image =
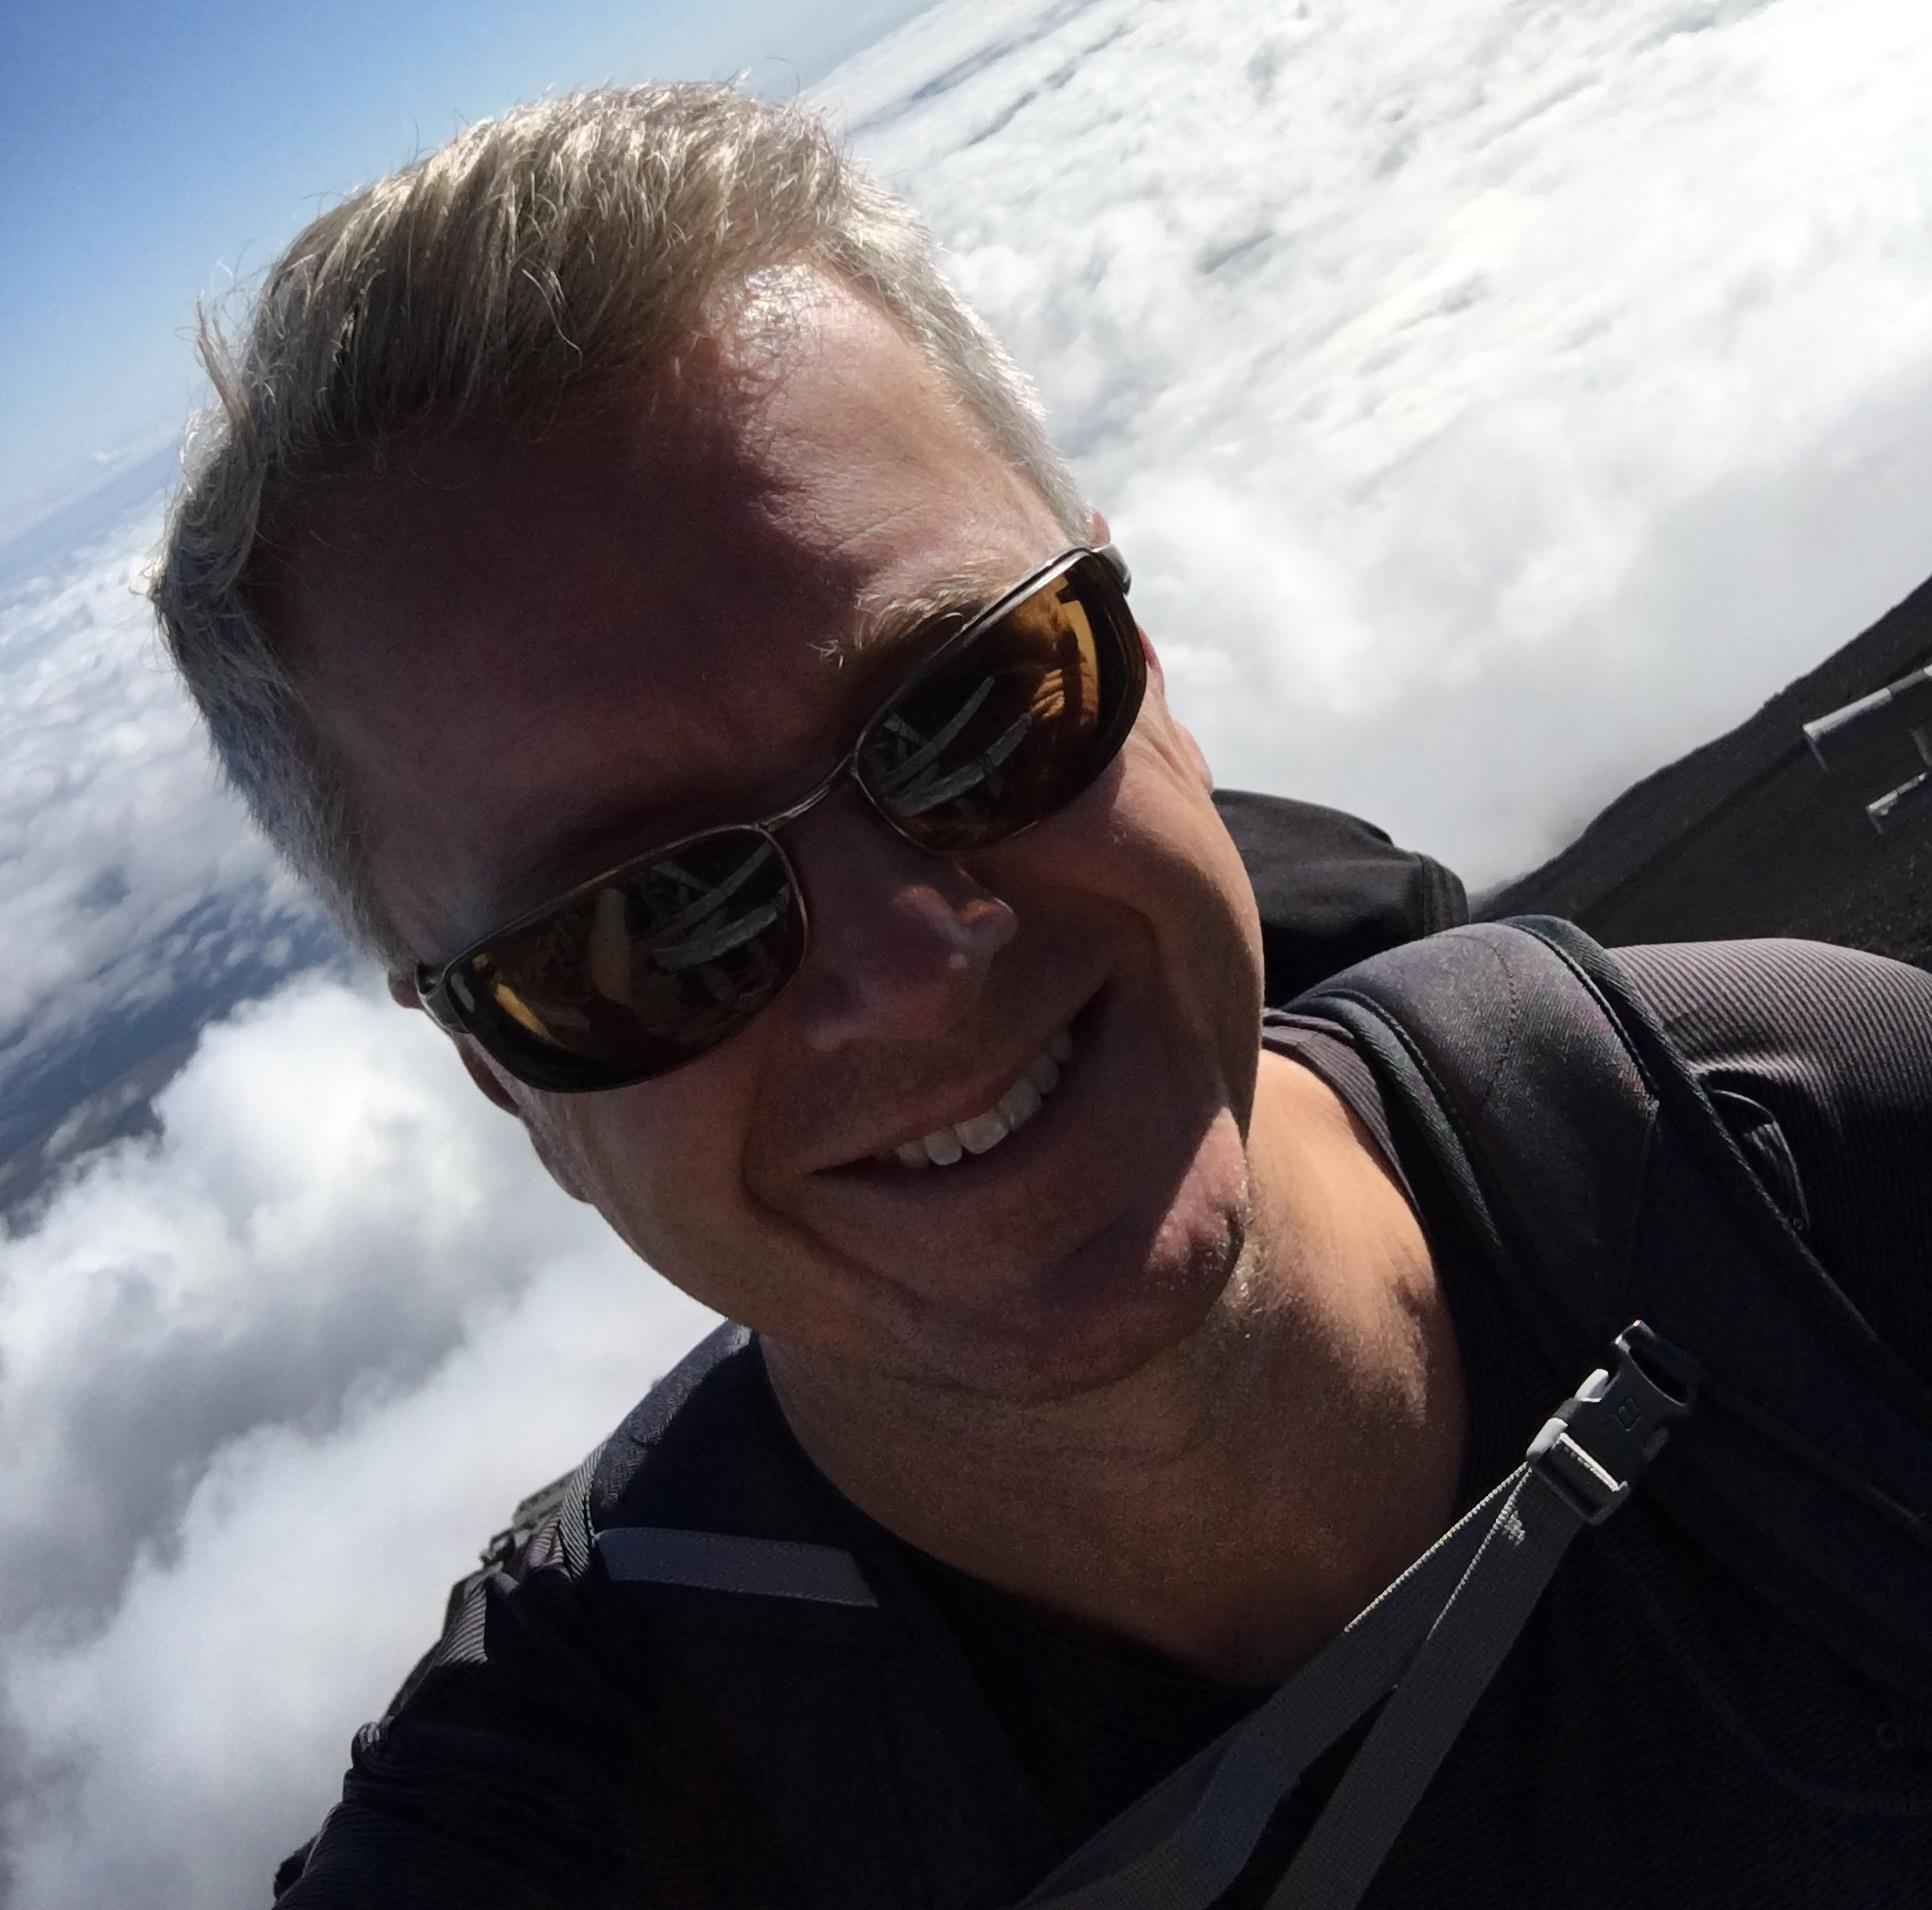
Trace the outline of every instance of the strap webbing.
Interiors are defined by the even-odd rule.
[[[850,1553],[824,1545],[660,1527],[627,1526],[598,1531],[593,1542],[608,1577],[615,1582],[645,1582],[821,1603],[869,1607],[877,1601]]]
[[[1387,1692],[1455,1590],[1526,1470],[1520,1467],[1468,1513],[1262,1706],[1184,1765],[1071,1856],[1022,1902],[1017,1910],[1199,1910],[1224,1893],[1245,1866],[1269,1818],[1311,1763]]]
[[[1454,1591],[1268,1903],[1271,1910],[1317,1905],[1336,1910],[1356,1904],[1532,1612],[1569,1544],[1586,1520],[1526,1465],[1486,1534],[1469,1571]]]
[[[1525,1623],[1576,1532],[1612,1513],[1663,1440],[1663,1423],[1689,1409],[1690,1369],[1637,1323],[1617,1340],[1617,1370],[1595,1372],[1536,1437],[1526,1459],[1255,1712],[1192,1759],[1062,1863],[1017,1910],[1206,1910],[1240,1875],[1275,1810],[1314,1761],[1392,1691],[1389,1701],[1270,1902],[1271,1910],[1346,1910],[1356,1902]],[[1632,1356],[1632,1340],[1662,1354],[1675,1391],[1659,1386]]]

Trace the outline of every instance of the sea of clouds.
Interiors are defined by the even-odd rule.
[[[1932,14],[1891,0],[1435,0],[1424,9],[1382,0],[947,0],[836,73],[819,94],[875,166],[926,213],[964,285],[1039,380],[1055,424],[1137,570],[1136,604],[1221,778],[1355,807],[1485,885],[1539,860],[1630,779],[1743,716],[1932,571]],[[152,640],[136,586],[159,529],[155,497],[127,499],[58,550],[0,550],[0,1135],[12,1149],[67,1123],[69,1152],[13,1211],[0,1256],[0,1899],[16,1910],[251,1906],[332,1797],[348,1741],[432,1634],[442,1593],[520,1494],[573,1461],[706,1324],[542,1179],[514,1127],[469,1090],[435,1034],[356,975],[216,786]]]

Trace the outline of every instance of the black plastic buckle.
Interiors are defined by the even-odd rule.
[[[1588,1524],[1600,1524],[1627,1498],[1634,1483],[1667,1440],[1669,1423],[1690,1413],[1695,1403],[1699,1373],[1696,1362],[1639,1320],[1617,1336],[1615,1369],[1596,1369],[1544,1425],[1526,1451],[1528,1466]]]

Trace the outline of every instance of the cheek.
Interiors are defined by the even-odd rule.
[[[729,1048],[679,1073],[635,1088],[578,1097],[538,1097],[524,1116],[540,1158],[564,1188],[597,1208],[627,1245],[656,1267],[666,1268],[689,1256],[692,1235],[728,1231],[744,1205],[743,1157],[752,1111],[751,1070]]]
[[[1158,706],[1155,721],[1138,726],[1129,746],[1117,802],[1120,826],[1162,864],[1164,894],[1187,894],[1204,913],[1197,923],[1176,918],[1176,929],[1192,929],[1243,953],[1244,964],[1253,966],[1258,1005],[1261,945],[1259,918],[1253,888],[1236,847],[1214,805],[1206,763],[1191,735]]]
[[[1262,1001],[1263,952],[1258,908],[1244,864],[1195,768],[1199,757],[1186,733],[1168,721],[1139,744],[1122,784],[1116,817],[1124,839],[1136,846],[1138,907],[1149,922],[1178,1012],[1197,1035],[1221,1055],[1245,1130],[1247,1097],[1238,1090],[1244,1076],[1251,1087]]]

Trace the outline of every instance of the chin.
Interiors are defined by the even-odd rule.
[[[1237,1277],[1248,1239],[1246,1200],[1190,1203],[1190,1213],[1171,1206],[1155,1225],[1112,1226],[1025,1287],[1009,1290],[997,1318],[926,1319],[915,1357],[924,1375],[976,1395],[1020,1404],[1043,1403],[1117,1384],[1194,1340],[1221,1307]]]

